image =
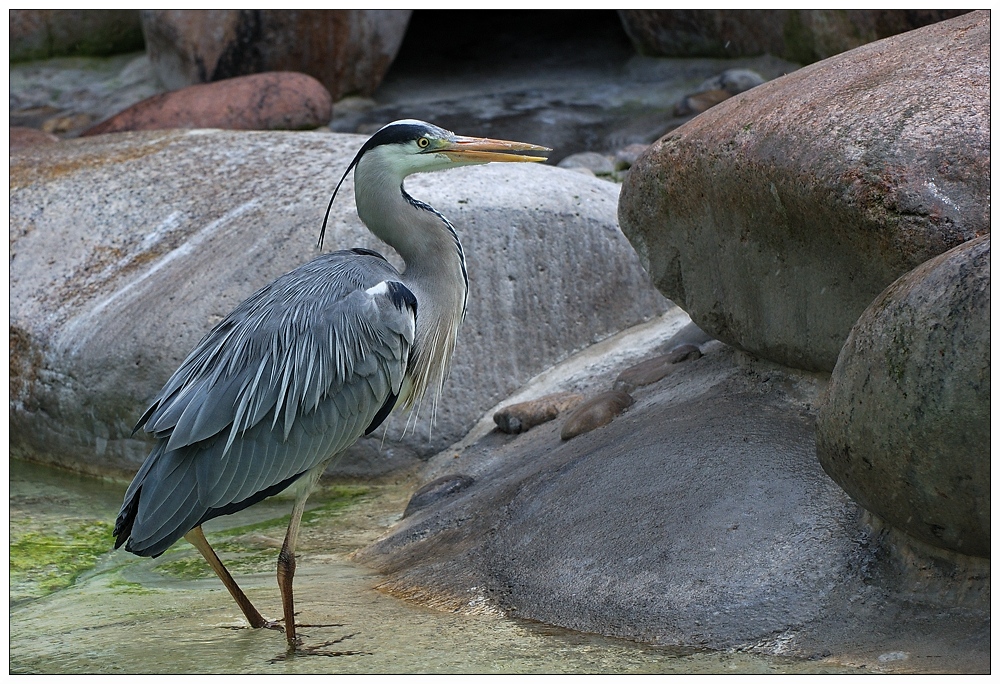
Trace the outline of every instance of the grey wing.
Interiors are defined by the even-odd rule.
[[[157,555],[191,528],[212,517],[234,512],[281,490],[298,477],[350,446],[367,430],[377,416],[384,419],[401,390],[415,327],[416,299],[398,280],[399,274],[381,258],[349,252],[323,256],[272,283],[238,307],[199,343],[147,410],[138,424],[159,440],[130,487],[116,525],[117,546],[127,540],[127,549],[141,555]]]

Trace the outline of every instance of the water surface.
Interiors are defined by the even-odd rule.
[[[300,628],[308,654],[287,658],[280,632],[249,629],[229,595],[191,546],[181,541],[158,559],[143,559],[111,550],[110,530],[126,485],[92,480],[13,461],[10,474],[11,552],[10,671],[16,673],[710,673],[845,672],[844,668],[821,662],[806,662],[738,653],[685,653],[510,619],[495,611],[476,614],[442,612],[392,598],[374,590],[380,576],[350,560],[350,552],[380,535],[400,516],[412,487],[407,482],[373,487],[350,486],[328,487],[315,498],[302,534],[295,586],[300,622],[321,626]],[[280,601],[273,570],[291,502],[278,497],[205,526],[206,533],[264,616],[280,617]]]

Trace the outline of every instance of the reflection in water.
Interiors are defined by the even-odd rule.
[[[180,542],[157,560],[140,559],[123,552],[111,552],[110,532],[103,542],[100,523],[110,523],[116,514],[126,485],[90,480],[12,461],[10,480],[12,563],[15,547],[26,561],[50,565],[43,549],[36,553],[29,542],[14,546],[28,534],[41,531],[58,540],[65,530],[91,527],[99,537],[72,543],[107,548],[88,569],[66,567],[62,582],[48,590],[37,581],[38,574],[11,572],[10,671],[18,673],[591,673],[826,672],[845,670],[827,665],[740,654],[684,653],[488,615],[440,612],[391,598],[373,590],[380,576],[348,560],[350,552],[381,534],[400,515],[411,488],[401,485],[327,490],[316,497],[312,518],[303,531],[295,588],[301,623],[307,654],[286,657],[280,632],[249,629],[226,591],[187,543]],[[278,499],[221,519],[206,534],[223,549],[224,561],[237,560],[240,583],[265,616],[280,616],[280,601],[273,567],[290,503]]]

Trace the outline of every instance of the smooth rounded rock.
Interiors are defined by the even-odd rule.
[[[615,171],[620,171],[629,169],[644,152],[648,149],[649,145],[641,143],[632,143],[622,148],[615,153],[614,160],[614,167]]]
[[[581,152],[564,157],[558,164],[559,167],[568,169],[583,168],[588,169],[596,175],[610,175],[614,170],[613,161],[606,156],[595,152]]]
[[[938,667],[953,643],[958,657],[946,666],[989,671],[990,585],[988,561],[934,549],[866,523],[861,509],[824,473],[815,456],[815,408],[827,377],[779,367],[714,342],[698,363],[681,364],[669,387],[652,388],[625,414],[606,427],[568,441],[558,440],[558,425],[549,424],[512,438],[485,437],[457,454],[447,451],[431,459],[429,479],[456,472],[476,477],[477,485],[401,522],[352,558],[382,573],[379,591],[442,609],[504,615],[665,646],[777,654],[789,658],[820,659],[821,664],[857,662],[864,651],[872,661],[881,653],[906,649],[921,668]]]
[[[228,312],[262,286],[317,255],[316,240],[332,190],[366,138],[345,134],[198,130],[124,133],[77,139],[12,153],[10,169],[10,301],[11,355],[10,444],[14,456],[102,474],[134,471],[150,446],[131,429],[152,398],[202,336]],[[430,404],[423,405],[406,429],[407,414],[396,414],[340,461],[337,472],[364,462],[405,468],[457,441],[492,407],[554,362],[672,306],[652,287],[616,223],[617,185],[537,164],[499,164],[414,175],[406,180],[406,191],[447,216],[463,239],[470,281],[468,310],[432,430]],[[360,224],[353,201],[353,176],[348,176],[331,211],[326,248],[366,247],[397,258]]]
[[[948,249],[990,231],[990,13],[975,12],[853,50],[760,85],[710,109],[659,140],[632,167],[623,185],[619,208],[620,223],[661,292],[688,312],[694,322],[713,337],[775,362],[807,370],[831,371],[851,328],[871,301],[898,277]]]
[[[326,124],[331,117],[332,101],[330,94],[318,80],[305,74],[293,72],[268,72],[191,86],[177,90],[159,94],[139,102],[84,132],[83,136],[129,131],[181,128],[215,128],[235,130],[293,130],[314,129]]]
[[[713,89],[686,96],[675,106],[674,112],[675,116],[687,116],[701,113],[733,96],[727,90],[717,89]]]
[[[574,408],[584,400],[583,396],[574,392],[558,392],[541,397],[537,399],[506,406],[494,413],[493,419],[500,431],[510,434],[517,434],[554,419],[561,413]]]
[[[634,399],[626,392],[619,390],[612,390],[600,394],[588,400],[576,408],[567,418],[560,433],[561,439],[565,441],[609,424],[627,408],[634,403]]]
[[[704,81],[698,89],[698,93],[717,89],[726,91],[731,95],[739,94],[764,83],[765,79],[755,71],[747,69],[729,69],[716,76]]]
[[[694,344],[682,344],[669,352],[644,361],[627,368],[619,374],[614,383],[613,389],[628,392],[636,388],[652,384],[666,377],[674,368],[676,364],[688,360],[694,360],[701,357],[701,350]]]
[[[990,235],[966,243],[919,266],[892,284],[860,317],[841,353],[817,422],[817,453],[826,472],[863,506],[897,528],[929,544],[970,555],[990,557],[990,367]]]

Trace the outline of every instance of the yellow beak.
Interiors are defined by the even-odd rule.
[[[480,163],[493,162],[532,162],[547,161],[547,156],[537,156],[541,154],[547,155],[552,149],[536,145],[525,143],[484,138],[477,138],[456,136],[451,140],[445,142],[433,152],[447,155],[452,161]]]

